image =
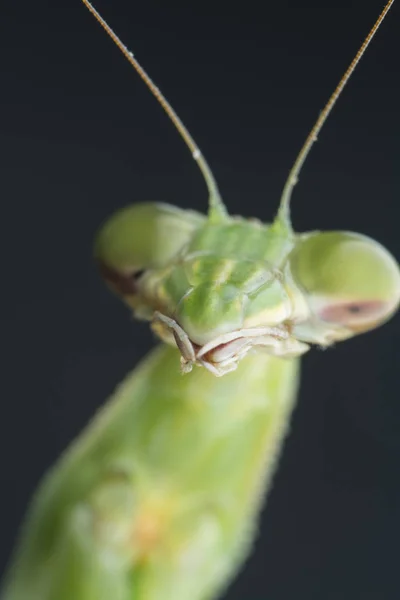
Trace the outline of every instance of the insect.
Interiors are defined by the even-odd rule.
[[[330,110],[393,2],[387,5],[312,130],[288,178],[277,215],[271,226],[227,214],[213,176],[193,139],[148,76],[87,0],[83,0],[155,94],[185,140],[207,183],[211,205],[207,216],[159,203],[137,204],[120,211],[103,226],[95,243],[95,255],[103,276],[140,319],[146,319],[165,344],[153,351],[122,384],[108,404],[45,479],[33,503],[1,596],[1,600],[106,600],[217,599],[251,550],[258,514],[271,479],[296,396],[298,381],[298,358],[314,344],[323,347],[372,329],[391,318],[400,302],[400,275],[397,263],[381,245],[364,236],[346,231],[294,233],[289,216],[290,197],[305,159]]]

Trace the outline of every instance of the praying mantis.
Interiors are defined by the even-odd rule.
[[[193,140],[162,96],[160,100],[183,136],[203,174],[209,190],[210,208],[208,216],[159,203],[137,204],[122,210],[109,220],[100,231],[95,244],[95,257],[105,279],[141,319],[148,320],[165,345],[155,350],[120,387],[113,398],[45,480],[36,497],[0,599],[5,600],[45,600],[160,599],[214,599],[224,590],[250,551],[262,502],[270,483],[295,400],[298,382],[298,358],[314,344],[324,347],[373,328],[389,319],[399,306],[400,278],[397,263],[383,247],[365,236],[344,232],[294,234],[290,222],[289,201],[304,159],[354,66],[354,62],[314,127],[289,176],[276,219],[270,225],[227,215],[211,171]],[[84,1],[131,62],[135,60],[92,7]],[[388,3],[362,49],[367,45],[394,1]]]

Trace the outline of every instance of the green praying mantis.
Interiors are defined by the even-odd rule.
[[[345,231],[294,233],[290,219],[290,199],[303,163],[342,90],[394,1],[389,1],[313,127],[289,174],[276,218],[270,225],[228,214],[209,167],[188,131],[153,82],[88,0],[83,0],[159,101],[188,146],[203,175],[210,195],[208,216],[160,203],[135,204],[118,212],[104,224],[95,242],[95,257],[105,281],[141,319],[149,321],[154,332],[163,342],[134,370],[44,480],[34,498],[0,594],[0,600],[211,600],[219,597],[251,551],[259,512],[268,490],[296,398],[300,357],[313,345],[326,347],[379,326],[394,314],[400,302],[400,272],[396,261],[380,244],[362,235]]]

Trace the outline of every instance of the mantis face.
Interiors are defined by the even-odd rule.
[[[287,357],[299,355],[308,350],[307,342],[325,346],[371,329],[386,321],[395,311],[400,301],[400,271],[394,259],[382,246],[365,236],[344,232],[314,233],[290,236],[271,227],[243,219],[228,217],[221,223],[211,223],[201,215],[180,210],[167,205],[150,203],[137,205],[120,211],[105,224],[97,239],[96,254],[103,274],[110,284],[134,310],[136,316],[152,321],[153,330],[165,341],[177,346],[181,352],[183,372],[189,371],[194,364],[204,366],[218,376],[236,368],[240,359],[253,349],[261,349],[273,355]]]

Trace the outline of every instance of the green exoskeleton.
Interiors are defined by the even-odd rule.
[[[204,176],[210,195],[208,216],[160,203],[137,204],[117,212],[101,229],[95,243],[95,256],[104,278],[141,319],[147,320],[164,343],[139,365],[45,479],[36,494],[0,595],[2,600],[215,600],[234,576],[251,549],[259,512],[271,479],[296,396],[298,381],[298,358],[313,345],[324,347],[379,326],[392,316],[400,303],[400,272],[396,261],[380,244],[360,234],[343,231],[294,233],[289,216],[290,198],[306,156],[346,82],[394,1],[389,1],[311,131],[288,177],[276,219],[269,225],[227,214],[212,174],[199,149],[165,98],[88,0],[82,0],[132,64],[169,115],[189,147]]]

